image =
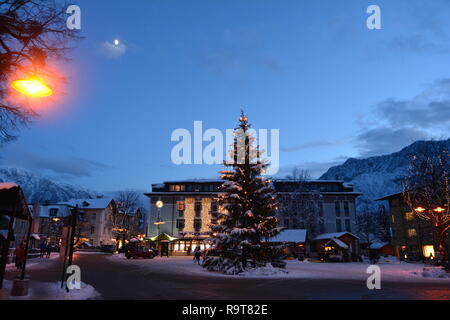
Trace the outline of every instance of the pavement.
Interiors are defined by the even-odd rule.
[[[166,271],[160,266],[171,261],[160,261],[154,264],[148,262],[145,269],[132,263],[127,264],[122,261],[116,261],[107,255],[101,254],[91,254],[87,255],[76,255],[74,263],[82,269],[81,281],[92,286],[101,294],[96,299],[119,300],[312,300],[388,300],[399,299],[403,300],[416,299],[450,300],[450,282],[400,282],[382,281],[382,290],[368,290],[365,281],[357,280],[333,279],[268,279],[225,277],[206,277],[198,274],[180,273],[171,272],[168,267]],[[52,259],[30,267],[28,273],[32,281],[32,286],[38,287],[39,282],[60,282],[62,261],[56,259]],[[9,270],[6,275],[6,279],[12,280],[17,272]],[[45,299],[45,293],[42,293],[42,299]]]

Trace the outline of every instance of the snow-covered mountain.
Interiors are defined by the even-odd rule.
[[[49,201],[53,203],[63,201],[67,201],[74,198],[94,198],[98,195],[95,192],[73,185],[54,182],[49,179],[22,169],[7,167],[0,167],[0,182],[15,182],[21,186],[26,196],[28,203],[41,202]]]
[[[366,204],[372,209],[376,208],[379,203],[373,201],[379,198],[402,191],[402,180],[405,176],[407,172],[409,162],[415,152],[433,152],[436,146],[444,146],[450,149],[450,139],[441,141],[419,141],[414,143],[398,152],[387,155],[373,157],[365,159],[348,159],[344,164],[330,168],[325,174],[321,176],[320,180],[342,180],[353,183],[356,191],[364,193],[358,200],[358,209],[360,210],[364,208]]]

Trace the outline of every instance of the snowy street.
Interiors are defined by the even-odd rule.
[[[277,274],[269,277],[253,276],[229,276],[207,272],[197,265],[188,257],[158,258],[151,260],[128,260],[121,256],[113,256],[98,254],[76,254],[74,262],[82,268],[82,282],[90,286],[91,293],[100,293],[86,296],[80,295],[79,299],[87,298],[94,299],[166,299],[170,300],[189,299],[229,299],[233,300],[242,299],[256,300],[261,299],[450,299],[450,279],[436,279],[424,278],[420,273],[423,266],[419,264],[394,263],[381,263],[382,277],[382,290],[368,290],[366,286],[367,275],[366,271],[368,264],[364,263],[336,264],[314,263],[301,263],[297,261],[288,261],[287,274]],[[32,281],[42,282],[47,286],[57,282],[60,276],[61,264],[59,260],[54,259],[30,267],[29,271]],[[12,280],[16,272],[10,269],[7,273],[7,279]],[[40,297],[44,299],[50,299],[49,295]],[[75,295],[67,298],[77,299]]]

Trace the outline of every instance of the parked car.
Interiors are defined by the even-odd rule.
[[[102,245],[101,248],[101,252],[110,253],[114,253],[115,251],[115,246],[113,245]]]
[[[154,251],[152,249],[148,249],[143,247],[136,247],[138,248],[133,248],[129,250],[128,249],[125,253],[126,258],[129,259],[133,258],[134,259],[142,258],[147,259],[152,259],[156,256]]]

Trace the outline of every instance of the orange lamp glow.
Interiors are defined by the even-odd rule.
[[[35,97],[46,97],[50,96],[54,93],[51,88],[41,80],[36,78],[29,79],[23,79],[12,81],[11,85],[14,89],[20,92],[25,95]]]
[[[422,207],[419,207],[414,210],[420,213],[424,212],[425,210],[426,212],[426,209]]]
[[[433,210],[436,211],[434,212],[441,213],[445,211],[445,209],[441,207],[439,207]]]

